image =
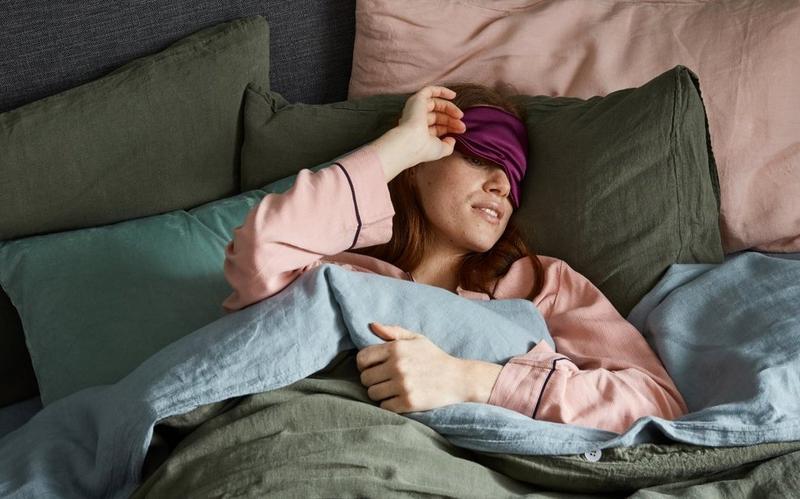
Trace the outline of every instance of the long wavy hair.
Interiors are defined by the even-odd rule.
[[[348,251],[374,257],[388,262],[407,272],[416,268],[423,258],[427,246],[431,244],[432,233],[423,209],[418,189],[410,174],[411,168],[403,171],[389,182],[388,186],[395,213],[391,240],[383,244]],[[544,284],[543,267],[538,257],[528,249],[520,229],[515,225],[513,213],[505,231],[492,248],[485,252],[471,252],[464,257],[458,271],[458,283],[463,289],[483,292],[495,299],[494,293],[498,280],[507,273],[511,265],[520,258],[528,256],[531,260],[534,268],[535,283],[527,298],[532,299],[539,294]],[[500,87],[496,90],[483,85],[471,83],[443,84],[457,93],[452,101],[462,110],[480,104],[493,105],[505,109],[524,121],[525,117],[524,110],[509,98],[513,91],[511,86]]]

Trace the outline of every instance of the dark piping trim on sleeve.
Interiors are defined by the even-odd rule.
[[[345,168],[340,163],[336,162],[334,164],[340,167],[344,173],[350,186],[356,218],[358,224],[353,242],[352,243],[348,250],[353,248],[356,244],[359,236],[362,225],[360,214],[357,203],[356,198],[354,187],[351,179],[349,174]]]
[[[531,416],[531,418],[535,419],[540,403],[542,399],[543,393],[549,380],[555,369],[557,362],[561,360],[569,360],[566,358],[558,358],[554,360],[552,366],[543,384],[535,407]]]

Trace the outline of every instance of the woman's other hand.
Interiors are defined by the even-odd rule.
[[[500,365],[454,357],[441,350],[425,336],[400,327],[371,323],[369,328],[387,343],[364,347],[356,356],[357,366],[361,374],[361,382],[367,389],[368,396],[375,401],[380,401],[380,407],[398,413],[427,410],[461,402],[487,402],[492,388],[501,369]]]
[[[406,102],[397,126],[391,129],[370,144],[376,148],[384,166],[387,182],[404,170],[423,162],[434,161],[453,153],[455,141],[452,137],[439,138],[449,133],[463,133],[467,128],[461,119],[464,113],[450,100],[456,96],[455,92],[443,86],[426,86],[408,98]]]

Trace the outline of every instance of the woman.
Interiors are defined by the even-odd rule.
[[[227,247],[224,274],[234,291],[222,304],[230,312],[277,294],[301,274],[324,263],[335,263],[355,271],[371,272],[440,287],[470,299],[530,298],[544,316],[557,351],[544,342],[503,365],[452,357],[419,333],[396,325],[369,324],[372,331],[386,342],[361,349],[355,359],[369,397],[383,408],[399,413],[425,410],[454,403],[471,401],[499,405],[537,419],[623,432],[639,417],[650,415],[673,419],[687,413],[685,402],[659,360],[638,331],[624,319],[594,285],[560,259],[531,254],[509,217],[519,205],[520,184],[526,170],[527,136],[520,111],[506,97],[483,85],[427,86],[408,98],[396,127],[321,171],[301,170],[293,187],[283,194],[269,194],[251,210]]]

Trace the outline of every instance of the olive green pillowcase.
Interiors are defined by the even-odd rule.
[[[721,263],[724,259],[719,222],[719,184],[698,77],[685,67],[677,66],[638,88],[622,90],[586,100],[537,96],[522,99],[529,116],[527,123],[531,150],[529,171],[525,178],[521,205],[517,214],[531,246],[536,252],[563,259],[595,284],[625,317],[647,292],[651,290],[669,266],[676,263]]]
[[[102,225],[194,206],[238,193],[244,88],[250,81],[269,89],[269,27],[263,16],[253,16],[218,24],[198,31],[153,54],[133,60],[101,78],[0,114],[0,240]],[[5,381],[0,388],[0,406],[35,396],[38,390],[24,340],[20,318],[5,292],[0,290],[0,374]]]
[[[394,126],[408,96],[400,94],[378,96],[327,104],[288,103],[279,93],[270,91],[251,83],[245,91],[244,118],[245,134],[242,151],[241,187],[242,191],[256,188],[297,173],[301,169],[321,164],[355,149],[379,136]]]
[[[527,174],[523,182],[521,206],[513,215],[533,252],[562,259],[597,285],[623,316],[649,291],[672,263],[720,263],[724,258],[719,229],[719,186],[698,79],[688,68],[678,65],[641,86],[587,99],[541,96],[514,96],[525,109],[530,145]],[[250,188],[315,165],[378,137],[394,125],[409,94],[381,95],[324,105],[289,104],[277,94],[250,85],[245,93],[245,136],[242,152],[242,188]]]

